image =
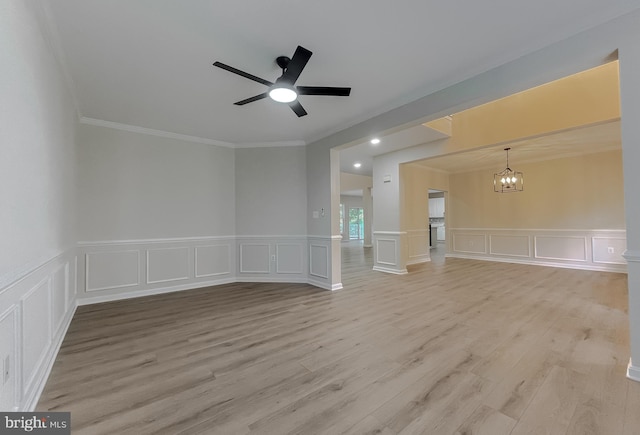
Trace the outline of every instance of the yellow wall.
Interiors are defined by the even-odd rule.
[[[519,165],[513,169],[524,172],[524,192],[501,194],[493,192],[493,170],[487,170],[449,175],[449,187],[448,220],[451,228],[502,228],[525,229],[625,229],[623,189],[622,160],[621,150]]]
[[[447,152],[451,152],[506,142],[596,123],[618,119],[620,115],[620,109],[618,65],[616,61],[522,92],[454,114],[452,118],[452,137],[447,145]]]
[[[400,170],[402,199],[401,204],[401,221],[403,230],[423,229],[428,228],[429,219],[428,200],[428,190],[431,189],[449,191],[449,174],[441,171],[432,170],[415,164],[402,164]]]

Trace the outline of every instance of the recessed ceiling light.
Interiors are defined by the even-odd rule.
[[[357,162],[352,165],[356,168],[359,168],[363,165],[359,162]]]
[[[376,145],[380,143],[380,139],[376,138],[375,138],[370,141],[371,144]]]

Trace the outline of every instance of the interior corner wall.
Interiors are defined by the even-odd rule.
[[[524,191],[506,194],[493,193],[493,170],[485,170],[450,175],[448,214],[449,232],[451,236],[450,252],[453,256],[470,257],[482,257],[493,260],[544,264],[598,270],[624,271],[626,264],[621,255],[626,248],[626,241],[621,150],[522,164],[513,161],[513,167],[524,173]]]
[[[79,213],[78,238],[80,303],[87,303],[113,299],[124,295],[128,297],[222,283],[232,281],[235,274],[235,158],[233,149],[99,126],[80,124],[77,136],[79,151]]]
[[[331,149],[330,144],[320,141],[306,146],[307,190],[307,221],[308,241],[309,277],[308,282],[319,287],[331,290],[342,289],[341,278],[340,249],[341,237],[339,233],[339,204],[340,186],[339,151]]]
[[[38,3],[19,0],[8,0],[0,3],[0,90],[3,109],[0,118],[0,194],[3,210],[0,214],[0,335],[0,361],[8,372],[6,380],[0,383],[0,411],[32,410],[42,388],[75,308],[75,293],[76,163],[75,126],[77,118],[74,102],[61,69],[41,25],[44,13]]]
[[[236,220],[237,248],[239,257],[238,280],[249,281],[306,282],[308,276],[307,245],[307,188],[306,151],[305,147],[238,148],[235,152]]]

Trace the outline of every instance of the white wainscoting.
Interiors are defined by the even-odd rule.
[[[306,283],[308,279],[307,240],[307,236],[293,236],[278,235],[274,236],[236,236],[239,268],[235,281],[242,282],[279,282]]]
[[[341,242],[342,238],[339,234],[332,236],[308,236],[308,252],[309,264],[308,283],[321,288],[334,291],[343,288],[341,281],[337,279],[340,274],[341,268]]]
[[[408,251],[409,249],[407,265],[422,263],[431,261],[430,255],[429,234],[429,229],[423,229],[419,230],[407,230]]]
[[[182,290],[234,282],[236,273],[235,266],[235,237],[203,237],[85,242],[78,242],[79,276],[79,287],[78,304],[81,305]]]
[[[373,270],[396,274],[407,274],[406,268],[408,255],[407,242],[407,233],[394,231],[373,231],[374,257],[374,263]],[[428,234],[427,236],[427,246],[428,244]]]
[[[189,253],[190,249],[187,247],[174,247],[172,248],[147,249],[146,254],[146,280],[147,284],[164,283],[185,280],[189,279]],[[194,277],[195,275],[195,265],[194,267]]]
[[[0,290],[0,358],[0,365],[8,364],[9,376],[7,383],[0,386],[0,411],[30,411],[34,409],[45,384],[59,348],[75,311],[76,303],[76,267],[75,248],[71,248],[22,273]]]
[[[565,230],[533,229],[498,229],[454,228],[450,230],[452,239],[451,250],[447,257],[469,258],[570,268],[619,272],[626,272],[626,262],[622,255],[626,248],[626,231],[602,229],[586,230],[569,229]]]

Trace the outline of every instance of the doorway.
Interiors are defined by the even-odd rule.
[[[349,225],[348,223],[349,235],[349,240],[360,240],[364,239],[364,209],[361,207],[350,207],[348,213]]]
[[[439,245],[444,248],[446,241],[446,228],[445,224],[446,210],[446,191],[434,189],[428,189],[429,230],[430,234],[430,249],[437,249]]]

